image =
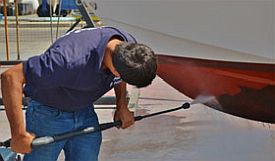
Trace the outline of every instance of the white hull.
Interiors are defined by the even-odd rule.
[[[96,0],[98,7],[96,14],[102,18],[105,25],[110,25],[120,27],[131,33],[137,38],[139,42],[145,43],[151,46],[157,53],[171,55],[219,60],[248,62],[275,63],[275,43],[274,39],[275,35],[275,4],[274,0],[261,0],[257,1],[247,0],[205,0],[201,1],[193,0],[175,0],[171,1],[157,0]]]

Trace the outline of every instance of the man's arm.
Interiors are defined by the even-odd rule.
[[[32,150],[31,149],[30,145],[34,137],[26,131],[23,114],[22,107],[23,85],[25,81],[23,70],[23,64],[19,64],[9,69],[3,73],[1,75],[1,82],[2,94],[4,105],[6,110],[6,114],[8,118],[10,125],[12,138],[11,143],[11,147],[15,152],[24,153],[28,153]]]
[[[126,83],[124,82],[122,82],[114,86],[116,97],[116,102],[117,108],[115,113],[114,120],[121,120],[122,122],[122,128],[124,129],[134,124],[134,118],[133,114],[129,111],[128,106],[128,104],[126,96]]]

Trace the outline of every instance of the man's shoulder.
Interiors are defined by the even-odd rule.
[[[129,32],[119,28],[110,26],[103,26],[102,28],[106,30],[107,31],[111,32],[115,35],[118,35],[123,37],[125,41],[133,43],[136,43],[137,42],[133,35],[132,36]]]

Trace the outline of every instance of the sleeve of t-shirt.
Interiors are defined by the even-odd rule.
[[[57,87],[61,85],[61,83],[64,84],[69,80],[67,75],[65,78],[65,74],[67,71],[65,67],[66,64],[64,59],[61,54],[56,54],[54,50],[49,49],[46,53],[39,56],[35,56],[30,58],[25,62],[24,61],[23,67],[26,83],[31,85],[37,88],[48,88]]]

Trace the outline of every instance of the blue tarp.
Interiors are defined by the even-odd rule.
[[[60,0],[62,1],[61,4],[61,9],[66,9],[64,10],[73,9],[78,9],[76,5],[76,0]]]

